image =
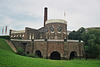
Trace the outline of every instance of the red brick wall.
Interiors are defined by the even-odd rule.
[[[67,39],[67,25],[62,23],[49,23],[49,24],[46,24],[46,26],[45,27],[48,29],[48,32],[46,32],[46,37],[47,39],[55,39],[55,36],[57,36],[57,39]],[[60,33],[58,33],[58,28],[59,26],[62,27],[62,29]],[[54,33],[52,33],[52,31],[50,30],[50,27],[53,27],[54,28]],[[64,32],[66,32],[64,33]],[[61,35],[59,36],[59,35]],[[66,34],[65,33],[66,33]]]
[[[83,56],[85,51],[84,50],[84,43],[76,42],[64,42],[50,41],[33,41],[29,42],[26,42],[24,43],[28,43],[27,44],[25,48],[25,50],[26,54],[28,50],[30,54],[31,53],[34,54],[36,50],[40,50],[41,53],[44,58],[49,57],[50,57],[50,54],[55,51],[59,52],[62,58],[70,59],[68,58],[70,58],[70,54],[73,50],[74,51],[77,53],[77,56]],[[14,45],[15,45],[17,49],[19,48],[23,48],[23,44],[24,42],[19,42],[18,41],[16,42],[12,41]]]
[[[55,51],[59,52],[61,56],[62,57],[63,57],[64,51],[64,49],[63,42],[48,42],[48,57],[50,57],[50,54]]]

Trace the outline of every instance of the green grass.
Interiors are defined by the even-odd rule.
[[[3,49],[9,51],[14,52],[7,43],[5,39],[0,39],[0,49]]]
[[[51,60],[47,59],[35,58],[27,57],[18,55],[13,52],[12,53],[12,49],[11,51],[9,46],[7,46],[7,43],[4,48],[4,45],[2,48],[0,44],[0,67],[100,67],[100,60],[84,60],[86,59],[80,60]],[[4,39],[3,41],[6,43]],[[0,42],[1,44],[1,40]],[[2,44],[4,44],[3,42]]]

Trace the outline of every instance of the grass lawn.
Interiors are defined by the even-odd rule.
[[[9,51],[14,52],[7,43],[5,39],[0,39],[0,49],[1,49]]]
[[[5,40],[1,41],[3,42],[5,43],[2,43],[3,46],[1,48],[1,42],[0,40],[0,67],[100,67],[100,60],[84,60],[86,59],[80,60],[50,60],[48,59],[34,58],[22,56],[15,54],[12,50],[7,44],[5,41]]]

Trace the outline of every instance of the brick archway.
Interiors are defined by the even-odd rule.
[[[27,51],[27,55],[28,54],[31,52]]]
[[[73,50],[70,54],[70,60],[76,58],[77,57],[77,53],[74,51]]]
[[[42,56],[41,51],[40,50],[36,50],[35,52],[35,56],[36,55],[41,58]]]
[[[60,60],[61,58],[60,53],[56,51],[53,51],[50,55],[50,59],[55,60]]]

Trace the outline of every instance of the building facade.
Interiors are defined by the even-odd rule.
[[[27,27],[26,26],[25,30],[21,31],[10,30],[10,34],[11,40],[14,45],[17,49],[21,48],[25,50],[23,51],[28,54],[35,54],[39,56],[40,57],[53,59],[57,60],[64,59],[71,59],[75,57],[83,57],[85,52],[84,49],[84,43],[82,42],[77,41],[79,40],[68,40],[67,37],[67,21],[66,21],[62,19],[53,19],[47,20],[47,8],[45,8],[44,15],[44,27],[43,27],[39,29],[34,29]]]

